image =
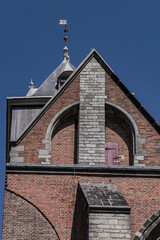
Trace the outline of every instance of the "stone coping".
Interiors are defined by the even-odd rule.
[[[116,213],[129,214],[130,212],[130,207],[125,199],[117,187],[114,183],[96,182],[79,182],[80,187],[86,199],[89,206],[89,212],[96,213]]]
[[[109,207],[104,206],[100,207],[100,206],[95,207],[97,206],[90,206],[89,208],[89,212],[92,213],[108,213],[112,214],[110,213],[117,214],[130,214],[130,209],[129,205],[128,207],[126,206],[122,207],[121,205],[121,207],[117,206],[111,207],[107,206]]]

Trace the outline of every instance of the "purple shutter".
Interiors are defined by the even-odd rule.
[[[105,164],[108,165],[119,165],[118,150],[118,143],[116,142],[109,142],[105,143]]]

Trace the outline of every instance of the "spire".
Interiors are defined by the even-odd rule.
[[[30,81],[29,87],[30,89],[34,88],[34,85],[31,77],[31,83]]]
[[[59,24],[61,24],[65,25],[65,29],[64,30],[65,34],[64,38],[65,44],[65,46],[63,50],[64,54],[64,61],[69,61],[69,57],[68,53],[67,42],[68,38],[67,33],[68,32],[67,25],[67,20],[60,20]]]

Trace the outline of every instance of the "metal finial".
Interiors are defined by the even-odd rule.
[[[64,58],[65,62],[67,60],[69,60],[68,52],[67,43],[68,38],[67,33],[68,32],[67,25],[67,20],[60,20],[59,24],[65,25],[65,29],[64,30],[65,34],[64,38],[65,44],[65,46],[63,50],[64,54]]]
[[[65,25],[65,29],[64,30],[65,34],[64,38],[65,44],[65,46],[67,46],[67,42],[68,38],[67,33],[68,32],[67,25],[67,20],[60,20],[59,24]]]
[[[31,83],[30,81],[29,87],[30,89],[34,88],[34,85],[31,77]]]

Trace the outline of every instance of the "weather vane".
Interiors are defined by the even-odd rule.
[[[67,46],[67,42],[68,38],[67,33],[68,32],[67,25],[67,20],[60,20],[59,24],[65,25],[65,29],[64,30],[65,34],[64,38],[65,44],[65,46]]]

